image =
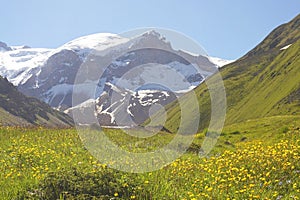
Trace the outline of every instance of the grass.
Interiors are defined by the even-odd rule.
[[[171,164],[157,171],[137,174],[121,172],[109,168],[92,157],[83,146],[76,131],[72,129],[44,129],[4,128],[0,128],[0,199],[7,199],[126,199],[234,199],[296,199],[300,197],[300,116],[282,116],[280,117],[269,117],[226,126],[223,131],[214,150],[208,157],[200,158],[198,152],[204,137],[205,132],[197,134],[188,152]],[[170,141],[174,137],[168,133],[159,133],[153,138],[132,140],[132,137],[115,129],[109,129],[104,131],[110,139],[128,150],[140,152],[148,151]]]

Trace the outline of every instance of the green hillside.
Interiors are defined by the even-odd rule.
[[[54,110],[49,106],[45,103],[41,102],[34,98],[28,97],[18,92],[16,88],[4,78],[0,76],[0,126],[8,126],[12,125],[17,126],[28,126],[37,125],[51,127],[64,127],[69,126],[73,123],[71,118],[64,114]]]
[[[220,70],[226,90],[227,100],[227,111],[225,124],[228,125],[245,121],[251,119],[281,115],[300,115],[300,14],[290,22],[282,25],[273,31],[258,45],[252,50],[240,59],[233,63],[224,67]],[[199,101],[200,115],[201,119],[200,125],[200,129],[207,127],[210,119],[210,95],[208,90],[206,84],[202,84],[194,90]],[[179,106],[175,103],[168,105],[168,120],[166,124],[166,128],[172,131],[176,131],[181,117]],[[184,109],[191,104],[191,100],[186,97],[185,103],[181,109]],[[287,45],[291,45],[288,48],[284,49]],[[191,115],[191,122],[193,119],[193,115]]]

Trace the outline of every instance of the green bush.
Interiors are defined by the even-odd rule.
[[[68,199],[74,199],[78,200],[85,199],[99,199],[103,200],[110,199],[129,199],[134,193],[134,189],[136,188],[136,184],[134,178],[128,177],[125,173],[117,172],[113,170],[109,169],[99,170],[96,172],[85,172],[75,169],[70,170],[62,170],[58,172],[50,172],[40,183],[37,187],[28,189],[22,192],[18,196],[18,200],[29,199],[41,199],[45,200]],[[132,177],[135,174],[131,174]]]
[[[240,131],[234,131],[229,134],[236,135],[241,134]]]

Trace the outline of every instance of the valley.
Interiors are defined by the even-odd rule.
[[[78,38],[52,49],[31,48],[27,46],[10,46],[0,41],[0,199],[36,199],[45,200],[68,199],[72,200],[97,199],[101,200],[122,199],[178,199],[187,200],[212,199],[300,199],[300,28],[300,14],[287,23],[283,24],[276,28],[255,47],[239,59],[230,61],[173,48],[168,39],[156,31],[148,31],[131,38],[109,33],[99,33]],[[224,126],[221,131],[210,129],[210,124],[223,124],[223,120],[213,121],[212,105],[227,105]],[[211,81],[222,76],[226,99],[213,99],[218,83]],[[212,147],[211,151],[206,152],[206,146]]]

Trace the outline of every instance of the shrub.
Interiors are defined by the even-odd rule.
[[[240,134],[240,132],[238,131],[234,131],[229,134],[236,135]]]
[[[134,189],[136,186],[133,178],[129,178],[126,174],[119,174],[121,173],[109,169],[99,170],[96,172],[85,172],[75,169],[70,170],[63,170],[56,172],[50,172],[40,183],[37,187],[28,189],[22,192],[18,195],[18,199],[41,199],[45,200],[66,199],[99,199],[103,200],[115,198],[124,199],[129,199],[132,194],[134,194]]]

